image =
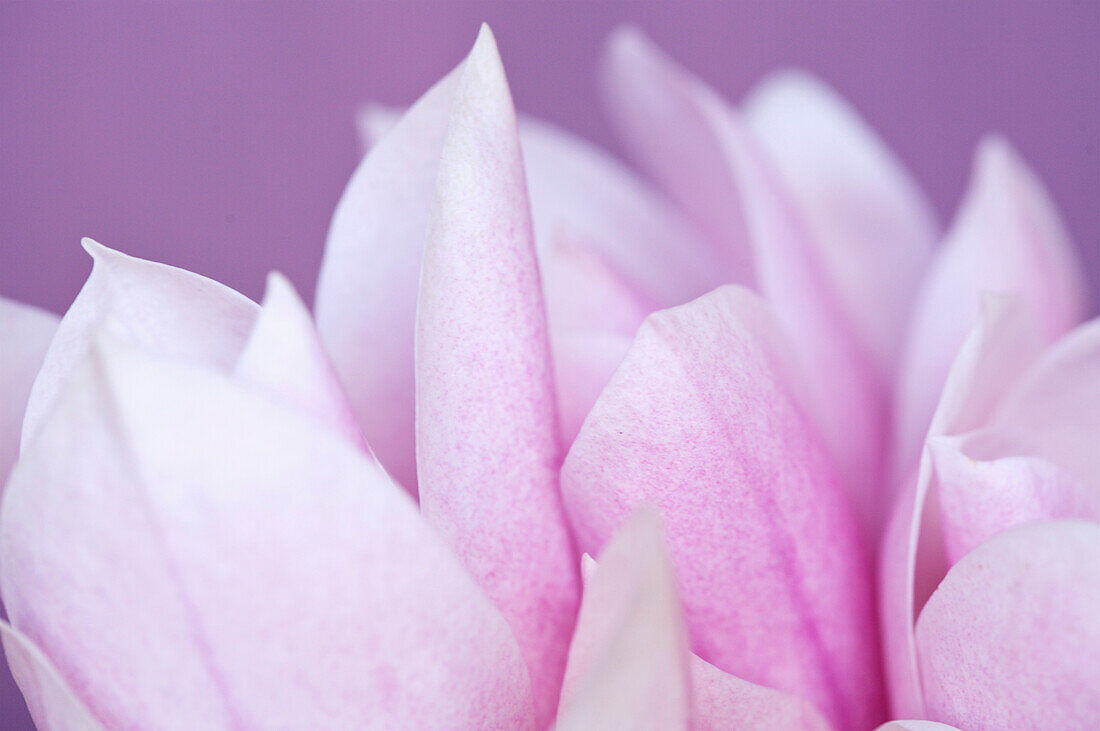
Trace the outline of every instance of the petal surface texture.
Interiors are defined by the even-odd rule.
[[[627,143],[656,178],[700,221],[722,218],[709,229],[739,229],[740,234],[724,233],[722,243],[749,273],[731,273],[729,280],[751,282],[766,299],[786,332],[809,387],[806,408],[828,446],[843,485],[852,496],[868,536],[877,537],[883,517],[878,512],[878,479],[886,414],[886,388],[851,323],[846,320],[823,261],[823,250],[813,229],[761,147],[735,111],[713,91],[672,62],[637,31],[618,32],[610,43],[606,64],[609,108]]]
[[[0,492],[18,455],[23,421],[31,389],[58,325],[58,318],[51,313],[0,297]]]
[[[867,564],[857,526],[814,429],[803,415],[778,327],[759,298],[743,288],[724,287],[690,304],[651,315],[586,421],[562,469],[562,489],[581,551],[595,553],[636,504],[652,504],[662,517],[681,588],[693,647],[703,659],[750,682],[783,690],[811,700],[839,728],[869,727],[880,720],[881,706],[877,652]]]
[[[0,621],[0,636],[9,667],[22,693],[38,731],[103,731],[103,728],[71,690],[45,655],[26,637],[5,622]]]
[[[970,730],[1001,729],[1092,729],[1100,715],[1100,665],[1096,662],[1100,649],[1100,525],[1073,521],[1055,521],[1021,527],[999,534],[974,550],[953,567],[926,605],[917,624],[917,643],[929,717]]]
[[[751,91],[743,106],[745,121],[786,182],[817,237],[824,267],[846,315],[871,355],[883,380],[892,381],[913,301],[938,235],[930,205],[908,172],[875,133],[844,100],[818,80],[797,72],[778,72]]]
[[[228,371],[236,362],[259,313],[258,305],[223,285],[185,270],[128,256],[85,238],[82,243],[93,259],[93,272],[61,321],[31,393],[23,426],[22,446],[24,450],[58,398],[72,369],[86,356],[92,334],[103,321],[109,320],[115,332],[126,339],[164,357],[207,365]]]
[[[351,728],[372,725],[400,728],[533,727],[529,680],[508,626],[425,522],[409,499],[371,460],[329,431],[210,370],[162,361],[110,339],[99,339],[15,469],[0,514],[0,583],[12,624],[41,647],[95,715],[109,728]]]
[[[583,731],[605,729],[688,729],[690,699],[687,638],[672,568],[664,547],[657,517],[643,509],[631,517],[616,534],[601,554],[598,568],[586,582],[584,599],[570,652],[557,729]]]
[[[1051,343],[1077,324],[1084,313],[1085,295],[1081,265],[1076,261],[1068,236],[1042,184],[1004,140],[989,137],[978,147],[970,186],[952,227],[934,261],[918,298],[899,375],[895,420],[894,475],[901,475],[915,467],[921,444],[954,357],[979,315],[982,292],[1019,293],[1034,319],[1043,343]]]
[[[416,356],[416,411],[417,463],[422,510],[509,621],[530,669],[540,723],[552,720],[579,600],[579,573],[557,486],[561,456],[549,340],[513,108],[495,42],[484,25],[457,83],[452,114],[442,156],[424,257],[417,321]]]

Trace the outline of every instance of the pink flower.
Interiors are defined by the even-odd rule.
[[[1006,142],[992,137],[979,147],[972,186],[942,243],[928,206],[907,173],[853,111],[815,80],[791,74],[769,78],[736,109],[628,29],[612,37],[603,74],[611,117],[650,183],[579,140],[515,114],[492,34],[484,27],[469,57],[404,113],[371,107],[359,119],[369,151],[336,208],[312,316],[287,281],[273,273],[261,306],[196,274],[132,258],[86,240],[94,271],[62,320],[0,301],[0,477],[11,470],[0,512],[0,584],[10,623],[0,627],[8,660],[40,728],[521,728],[869,729],[894,714],[890,729],[1090,727],[1100,721],[1100,451],[1100,324],[1079,327],[1085,297],[1073,253],[1050,200]]]

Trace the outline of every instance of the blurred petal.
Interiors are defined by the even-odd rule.
[[[1005,396],[991,420],[997,431],[1016,443],[1022,452],[1043,457],[1064,467],[1100,495],[1100,451],[1096,447],[1096,438],[1100,431],[1100,320],[1094,320],[1072,332],[1048,350]]]
[[[653,178],[705,233],[721,266],[718,273],[723,281],[751,285],[755,280],[753,256],[748,243],[735,180],[731,176],[722,145],[715,137],[710,121],[703,112],[701,99],[712,97],[714,93],[677,66],[655,47],[636,29],[625,27],[615,31],[609,40],[604,60],[603,81],[609,117],[629,150],[646,173]]]
[[[31,389],[57,327],[58,318],[51,313],[0,297],[0,406],[0,493],[19,452],[19,446],[24,414]]]
[[[772,76],[756,87],[743,104],[745,121],[789,187],[818,240],[823,266],[849,320],[872,356],[882,380],[892,381],[913,301],[938,235],[930,204],[908,172],[877,135],[842,98],[819,81],[802,73],[786,72]]]
[[[1036,324],[1043,344],[1052,342],[1079,322],[1086,304],[1081,269],[1054,206],[1038,180],[1003,139],[989,137],[979,146],[969,191],[963,201],[953,225],[935,259],[918,299],[899,376],[895,423],[894,472],[897,476],[914,467],[925,432],[954,357],[979,315],[980,296],[984,291],[1019,293]]]
[[[916,720],[904,720],[900,721],[892,721],[877,728],[876,731],[960,731],[956,727],[932,721]]]
[[[610,729],[687,729],[690,701],[687,640],[674,575],[663,545],[658,518],[644,509],[630,518],[618,531],[601,554],[598,568],[586,583],[584,598],[569,656],[557,729],[585,730]]]
[[[116,333],[150,351],[165,357],[206,365],[227,371],[233,367],[260,311],[257,305],[224,285],[185,270],[128,256],[88,239],[81,241],[93,259],[93,270],[81,291],[61,321],[30,395],[23,426],[22,447],[24,451],[60,395],[71,372],[86,356],[92,335],[101,321],[110,320]]]
[[[562,492],[582,551],[595,552],[624,520],[633,505],[652,504],[662,517],[681,588],[694,647],[702,658],[746,680],[807,697],[840,727],[866,727],[879,719],[881,701],[868,568],[846,498],[839,489],[815,432],[803,416],[777,327],[759,299],[746,290],[728,286],[687,305],[651,316],[587,419],[562,469]]]
[[[787,333],[810,387],[807,409],[821,433],[870,537],[879,535],[878,484],[885,416],[884,388],[842,312],[820,259],[820,246],[753,139],[730,107],[699,81],[690,77],[636,31],[621,31],[613,37],[607,58],[612,114],[619,116],[628,144],[659,157],[654,175],[676,175],[668,184],[669,188],[722,193],[719,200],[704,203],[707,211],[719,209],[724,217],[736,215],[747,239],[744,255],[737,254],[754,268],[753,279]]]
[[[935,438],[928,442],[936,475],[936,486],[942,518],[942,528],[949,565],[953,565],[983,541],[1011,527],[1037,521],[1061,518],[1078,518],[1100,521],[1100,493],[1090,489],[1057,465],[1041,458],[1013,455],[1012,445],[1004,444],[995,432],[978,432],[959,438]]]
[[[267,289],[259,316],[233,372],[242,382],[255,387],[278,402],[312,416],[362,449],[369,450],[352,413],[347,398],[315,330],[311,316],[289,282],[281,274],[273,273],[267,279]]]
[[[443,150],[424,257],[417,322],[416,355],[417,461],[422,512],[452,547],[510,623],[530,668],[539,722],[547,722],[553,717],[579,597],[579,573],[561,505],[557,473],[561,461],[551,357],[512,103],[492,34],[484,25],[456,87],[451,119]]]
[[[544,253],[542,271],[553,354],[563,444],[571,444],[593,403],[624,356],[636,331],[652,307],[619,278],[614,270],[589,247],[576,239],[562,233],[556,243]]]
[[[370,725],[411,728],[532,727],[529,687],[522,660],[508,627],[415,510],[415,506],[376,465],[336,435],[209,370],[153,359],[111,340],[101,341],[71,379],[55,410],[13,473],[0,518],[0,582],[13,624],[37,643],[108,727],[244,728],[249,727],[349,728]]]
[[[315,310],[318,329],[345,387],[364,435],[388,471],[415,496],[417,485],[414,433],[414,338],[417,291],[423,247],[440,153],[460,68],[445,77],[420,98],[366,156],[350,180],[335,211],[327,239],[317,289]]]
[[[1011,728],[1092,729],[1100,715],[1100,663],[1100,613],[1100,525],[1072,521],[1056,521],[1025,526],[1002,533],[977,547],[953,567],[925,607],[917,624],[917,643],[929,717],[973,731]]]
[[[943,576],[948,566],[940,524],[940,512],[931,455],[925,450],[915,473],[911,476],[898,497],[885,535],[880,560],[880,606],[886,671],[893,715],[900,717],[921,717],[924,713],[913,635],[916,613]],[[930,438],[977,428],[987,422],[996,405],[1036,357],[1040,347],[1028,311],[1018,296],[985,294],[980,319],[962,345],[948,376],[928,432]]]
[[[741,731],[772,731],[778,729],[788,729],[802,731],[830,731],[832,727],[809,702],[797,696],[754,684],[725,672],[693,655],[691,659],[691,671],[694,713],[692,727],[696,731],[723,731],[736,728]]]
[[[22,693],[38,731],[104,731],[102,727],[55,669],[47,657],[26,637],[0,619],[0,636],[10,669]]]

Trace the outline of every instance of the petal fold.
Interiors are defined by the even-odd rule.
[[[840,728],[868,726],[879,719],[881,698],[868,569],[857,526],[816,433],[801,411],[797,379],[776,324],[759,298],[744,289],[728,286],[687,305],[652,315],[641,328],[630,351],[593,408],[562,468],[562,490],[581,550],[593,554],[625,519],[632,506],[651,503],[662,517],[681,589],[694,650],[705,660],[744,679],[807,698]]]
[[[441,159],[422,270],[416,340],[416,415],[417,465],[422,513],[459,555],[463,563],[510,622],[530,669],[540,723],[552,720],[579,599],[578,568],[560,500],[557,471],[561,460],[552,363],[512,100],[491,32],[484,26],[459,78]]]
[[[922,612],[917,625],[917,643],[929,717],[967,729],[1039,728],[1092,729],[1100,715],[1100,664],[1100,614],[1100,525],[1074,521],[1054,521],[1019,527],[1000,534],[977,547],[951,569]]]

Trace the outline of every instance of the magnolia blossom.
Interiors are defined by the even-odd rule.
[[[735,107],[629,29],[612,36],[602,70],[608,110],[641,175],[563,132],[516,115],[491,32],[483,28],[469,56],[405,112],[368,106],[358,120],[368,151],[335,210],[312,315],[285,279],[273,273],[260,305],[208,279],[84,241],[95,266],[63,319],[11,303],[0,303],[0,476],[8,477],[0,517],[0,588],[10,624],[0,625],[8,662],[41,729],[187,728],[848,729],[893,729],[1096,728],[1100,709],[1100,322],[1080,326],[1085,300],[1080,270],[1051,200],[1007,142],[994,136],[979,144],[971,186],[945,234],[909,174],[851,109],[816,80],[792,72],[768,78]]]

